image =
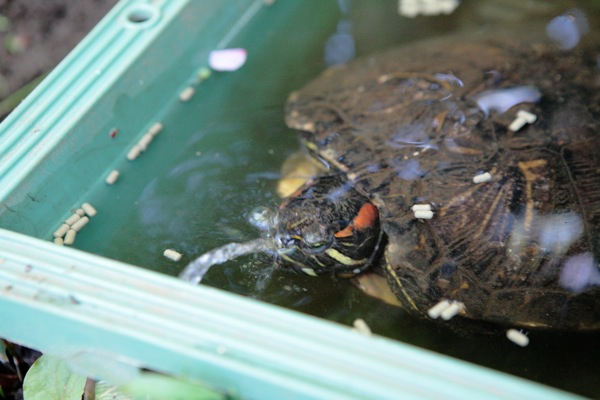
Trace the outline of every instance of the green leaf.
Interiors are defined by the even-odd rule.
[[[72,373],[66,362],[57,357],[45,354],[36,360],[26,375],[23,386],[23,395],[25,400],[81,400],[85,384],[86,378]]]
[[[174,378],[153,373],[142,373],[140,376],[120,388],[123,392],[129,394],[135,399],[160,400],[168,399],[173,400],[224,400],[226,397],[222,394],[200,386]]]

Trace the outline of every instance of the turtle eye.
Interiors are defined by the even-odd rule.
[[[333,238],[326,239],[318,235],[307,234],[307,235],[301,238],[306,247],[305,251],[312,254],[319,253],[330,247],[333,241]]]

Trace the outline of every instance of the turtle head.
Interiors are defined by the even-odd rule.
[[[280,206],[274,219],[272,236],[275,242],[278,264],[312,276],[328,273],[356,274],[369,267],[377,255],[382,235],[380,230],[379,215],[377,209],[368,199],[357,192],[347,181],[338,176],[325,176],[309,183],[300,189]]]

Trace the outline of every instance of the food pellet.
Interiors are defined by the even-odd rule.
[[[126,157],[127,157],[128,160],[132,161],[136,159],[140,154],[141,153],[141,149],[138,144],[136,144],[131,148]]]
[[[166,249],[163,254],[165,257],[173,261],[178,261],[181,259],[182,255],[182,254],[172,249]]]
[[[65,235],[70,228],[70,227],[67,223],[63,224],[53,233],[53,235],[55,238],[62,237]]]
[[[162,131],[163,127],[163,124],[159,122],[156,122],[148,129],[147,133],[153,136],[155,136]]]
[[[522,347],[526,347],[529,343],[529,339],[527,335],[526,335],[522,332],[515,329],[509,329],[506,333],[506,337],[511,341],[516,344]]]
[[[81,230],[90,220],[89,219],[87,216],[84,216],[72,225],[71,228],[72,230],[77,231]]]
[[[180,93],[179,98],[182,102],[186,102],[190,100],[193,96],[195,94],[195,90],[194,88],[190,86],[185,89]]]
[[[72,225],[80,219],[81,217],[79,214],[75,213],[70,216],[70,217],[65,220],[65,223],[68,225]]]
[[[414,214],[415,218],[420,219],[432,219],[434,214],[433,211],[427,210],[418,210],[414,212]]]
[[[209,54],[209,60],[208,60],[210,68],[216,71],[236,71],[244,65],[247,59],[247,51],[242,48],[230,48],[228,49],[222,49],[211,51]]]
[[[450,307],[451,303],[449,300],[444,299],[439,302],[428,310],[428,316],[433,319],[437,319],[441,315],[443,311]]]
[[[520,130],[523,126],[527,124],[527,122],[524,118],[518,117],[509,125],[509,130],[513,132],[516,132]]]
[[[105,183],[109,185],[113,185],[117,180],[119,176],[119,171],[117,170],[112,170],[107,176],[105,180]]]
[[[413,212],[420,211],[431,211],[431,205],[429,204],[414,204],[411,208],[411,209]]]
[[[72,245],[74,242],[76,237],[77,231],[74,229],[69,229],[66,234],[64,240],[64,245]]]
[[[79,208],[74,212],[80,216],[84,216],[85,215],[85,211],[81,208]]]
[[[464,305],[460,302],[452,302],[449,307],[442,311],[440,315],[444,320],[448,320],[452,318],[458,314],[462,309]]]
[[[88,216],[91,217],[95,216],[97,213],[96,209],[89,203],[86,202],[81,205],[81,207]]]
[[[537,115],[534,114],[525,110],[519,110],[517,113],[517,118],[521,118],[525,120],[528,124],[533,124],[537,119]]]
[[[491,174],[489,172],[485,172],[485,173],[480,174],[473,177],[473,182],[477,184],[477,183],[481,183],[490,181],[492,178]]]
[[[203,81],[207,79],[211,76],[211,71],[209,68],[203,67],[198,71],[197,76],[198,81],[202,82]]]
[[[153,141],[154,137],[154,136],[148,133],[145,133],[140,140],[137,145],[140,149],[142,151],[146,151],[151,142]]]
[[[368,336],[372,335],[372,332],[370,328],[366,322],[361,318],[358,318],[354,320],[353,325],[354,328],[357,332],[366,336]]]
[[[54,243],[58,245],[64,245],[64,241],[62,237],[57,237],[55,238],[54,239]]]

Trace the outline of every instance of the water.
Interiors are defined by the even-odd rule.
[[[176,276],[191,259],[206,251],[229,242],[251,240],[259,234],[246,220],[247,214],[256,206],[275,207],[279,201],[275,193],[280,164],[299,147],[296,137],[283,123],[283,107],[288,94],[306,83],[325,68],[325,58],[330,63],[384,49],[421,38],[442,35],[460,30],[477,33],[497,30],[499,37],[527,28],[543,39],[545,22],[576,5],[574,1],[557,3],[537,1],[473,2],[461,6],[452,16],[410,20],[399,18],[396,13],[397,1],[378,2],[356,1],[348,2],[303,2],[292,21],[277,21],[267,12],[258,14],[229,45],[248,48],[249,61],[239,72],[214,75],[198,86],[196,95],[187,103],[172,101],[163,120],[165,128],[148,150],[110,191],[98,189],[91,193],[97,207],[105,211],[106,223],[94,225],[94,235],[80,235],[75,247]],[[349,325],[357,318],[363,318],[375,333],[588,396],[597,397],[600,392],[600,348],[597,334],[532,333],[530,346],[521,349],[501,336],[457,334],[432,323],[413,319],[402,310],[364,296],[349,281],[332,277],[314,278],[278,271],[267,256],[246,256],[209,271],[202,283],[295,310]],[[161,256],[165,248],[172,248],[184,254],[180,262],[172,262]],[[591,26],[597,25],[599,13],[586,9]],[[324,48],[337,45],[346,46],[324,56]],[[261,26],[271,26],[258,41],[253,31],[262,32]]]

